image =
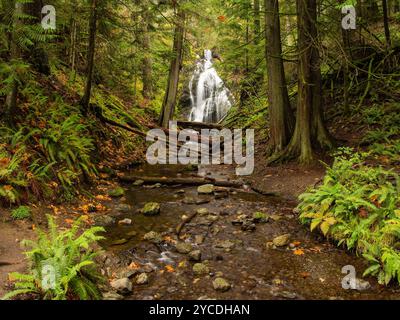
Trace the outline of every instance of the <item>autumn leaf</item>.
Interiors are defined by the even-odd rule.
[[[66,219],[64,220],[65,222],[66,223],[70,225],[74,223],[74,220],[70,219]]]
[[[305,279],[309,277],[310,275],[310,273],[308,272],[302,272],[301,271],[300,276]]]
[[[225,22],[226,21],[226,17],[222,15],[220,17],[219,15],[217,19],[221,22]]]
[[[176,270],[172,267],[174,266],[169,265],[168,264],[165,268],[167,272],[172,273],[176,272],[174,271]]]
[[[304,255],[304,251],[301,249],[297,249],[293,251],[294,254],[299,256]]]
[[[368,216],[368,211],[364,208],[360,208],[359,212],[359,216],[362,218],[367,218]]]

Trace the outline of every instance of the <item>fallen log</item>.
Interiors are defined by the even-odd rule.
[[[123,182],[132,183],[136,181],[141,180],[146,184],[155,184],[159,183],[167,185],[197,185],[212,184],[221,187],[242,188],[244,184],[242,181],[237,181],[219,180],[211,178],[191,177],[186,178],[164,177],[153,177],[139,176],[127,175],[119,176],[119,180]]]
[[[196,122],[186,121],[178,121],[177,124],[179,127],[188,128],[210,129],[215,129],[222,130],[223,128],[223,126],[219,124],[211,123]]]

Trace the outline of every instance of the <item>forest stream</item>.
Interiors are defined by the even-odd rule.
[[[221,189],[209,195],[198,195],[197,187],[156,185],[138,186],[126,185],[125,197],[113,204],[121,210],[128,204],[129,212],[117,213],[117,221],[132,220],[127,226],[117,222],[107,227],[107,238],[101,244],[107,251],[104,268],[118,278],[134,278],[142,273],[144,283],[135,286],[132,294],[126,299],[316,299],[397,299],[399,289],[378,285],[375,279],[358,280],[358,290],[343,290],[342,285],[342,267],[352,264],[360,273],[367,267],[364,261],[313,234],[299,223],[293,209],[296,205],[295,199],[285,196],[264,196],[249,190]],[[184,166],[150,166],[146,165],[132,170],[128,173],[136,176],[191,177],[198,175],[197,170],[189,173]],[[200,176],[229,180],[233,175],[233,170],[228,166],[212,166],[199,169]],[[150,217],[141,214],[140,210],[149,200],[161,203],[161,214]],[[218,277],[225,279],[231,287],[224,292],[214,290],[212,281]],[[178,240],[176,229],[183,219],[197,211],[197,215],[185,225]],[[256,212],[265,213],[265,220],[253,216]],[[150,232],[152,236],[143,241]]]

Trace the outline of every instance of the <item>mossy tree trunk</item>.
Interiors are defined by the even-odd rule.
[[[293,132],[294,118],[290,106],[282,57],[281,36],[278,0],[265,0],[265,18],[266,40],[266,53],[268,80],[268,95],[269,107],[270,129],[270,145],[271,151],[275,153],[283,150],[287,146]]]
[[[177,100],[177,95],[180,73],[181,66],[183,57],[183,50],[185,27],[185,13],[179,6],[176,16],[176,25],[174,34],[173,55],[170,66],[167,88],[165,95],[162,109],[159,121],[159,123],[162,127],[167,128],[169,124],[169,122],[173,117]]]

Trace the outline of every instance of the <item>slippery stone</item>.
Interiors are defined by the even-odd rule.
[[[116,206],[116,210],[123,213],[127,213],[131,211],[132,209],[132,207],[130,205],[126,204],[118,204],[120,205]]]
[[[111,225],[115,223],[115,218],[112,217],[107,215],[102,215],[100,216],[95,216],[94,221],[95,226],[97,226],[106,227]]]
[[[108,191],[108,195],[112,197],[116,198],[124,196],[125,192],[125,191],[122,187],[118,187],[114,189]]]
[[[189,259],[192,261],[201,261],[201,258],[202,254],[200,250],[194,250],[189,253]]]
[[[148,280],[148,275],[145,273],[141,273],[141,274],[137,276],[136,280],[136,284],[140,285],[144,285],[148,283],[149,279]]]
[[[285,246],[289,244],[291,235],[289,234],[286,234],[279,236],[273,239],[273,244],[277,247],[281,247]]]
[[[205,275],[209,273],[210,272],[208,266],[202,263],[196,263],[193,267],[193,272],[197,275]]]
[[[158,215],[160,212],[161,208],[159,203],[153,202],[148,202],[150,203],[146,203],[142,210],[142,213],[147,216],[151,216]]]
[[[117,291],[118,293],[125,294],[130,294],[128,293],[132,292],[132,284],[129,278],[124,278],[116,280],[115,280],[110,283],[111,287]]]
[[[175,246],[176,249],[178,253],[184,254],[188,254],[189,253],[193,250],[193,246],[189,243],[183,242],[178,242]]]
[[[205,216],[209,214],[209,210],[206,208],[200,208],[197,210],[197,214],[201,216]]]
[[[213,194],[214,190],[214,185],[210,184],[206,184],[206,185],[199,186],[197,190],[199,194]]]
[[[236,245],[237,244],[233,241],[229,240],[217,240],[214,245],[216,247],[214,248],[227,249],[233,249]]]
[[[145,234],[143,239],[150,242],[157,244],[161,243],[163,240],[161,234],[160,234],[156,232],[152,231],[146,234]]]
[[[213,281],[213,286],[216,291],[224,292],[228,291],[231,287],[231,285],[228,281],[223,278],[219,278],[221,277],[217,278]]]
[[[120,220],[118,223],[118,224],[123,225],[130,225],[132,224],[132,220],[127,218],[127,219]]]

